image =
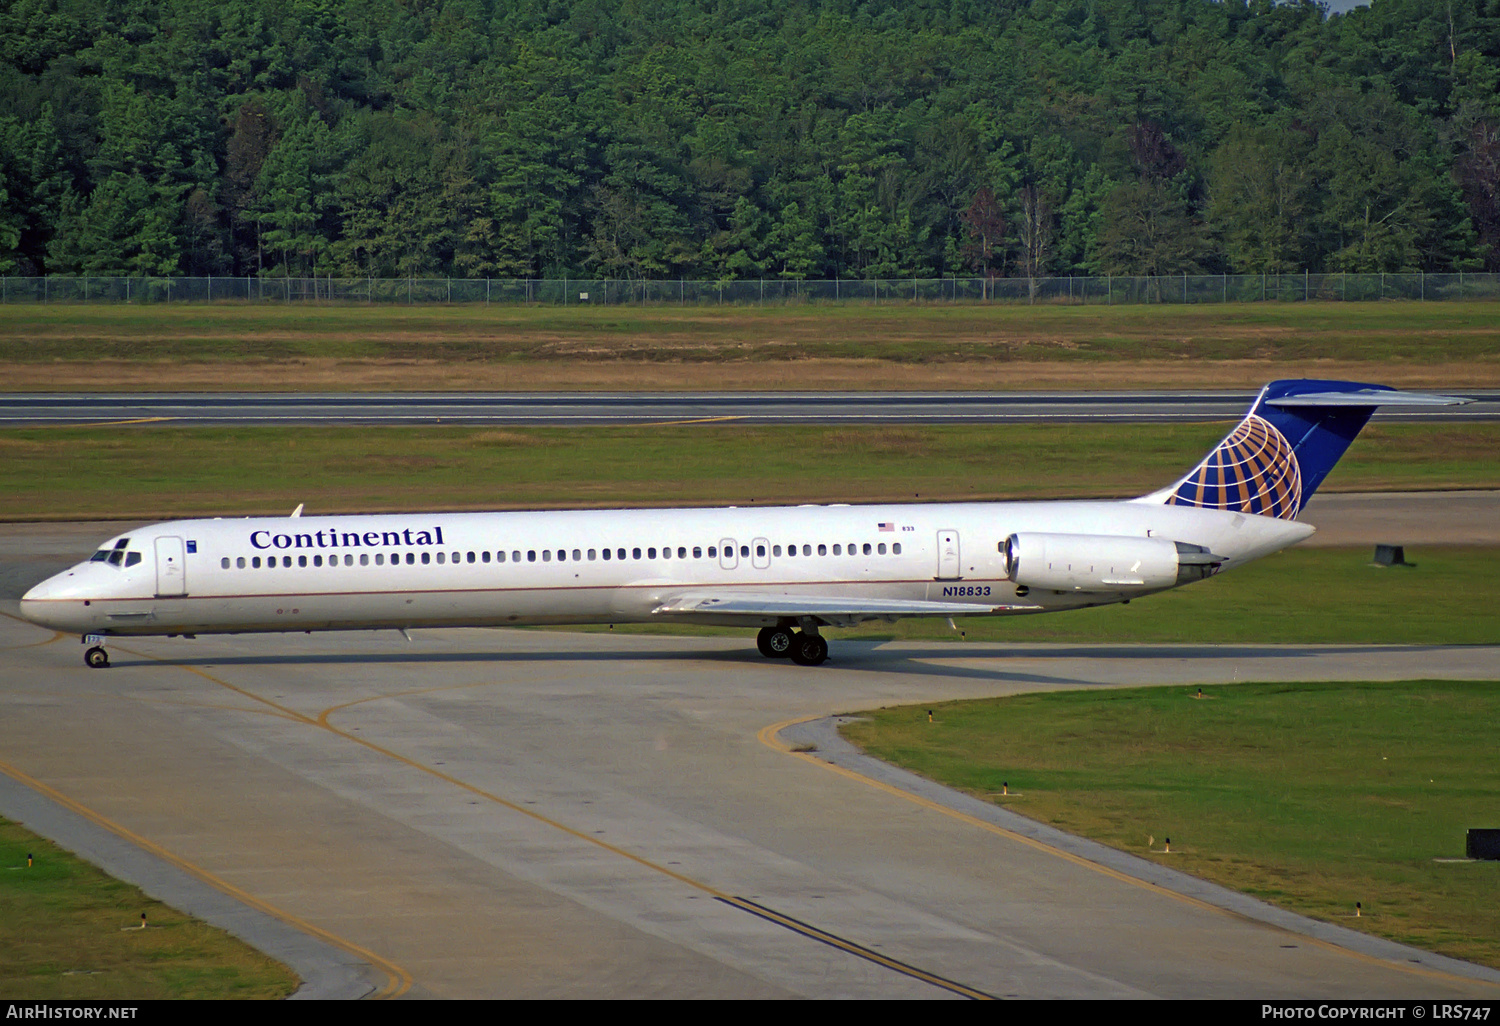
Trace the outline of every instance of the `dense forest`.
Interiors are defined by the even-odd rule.
[[[4,0],[0,14],[0,274],[70,274],[693,278],[706,279],[1319,271],[1500,270],[1500,0],[1384,0],[1334,16],[1310,0],[445,0]]]

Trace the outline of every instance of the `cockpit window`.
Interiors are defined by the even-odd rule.
[[[121,550],[116,550],[109,553],[107,561],[111,566],[120,566],[124,558],[125,553]]]
[[[129,552],[127,554],[125,563],[126,567],[134,566],[141,562],[142,556],[140,552]]]
[[[89,561],[94,562],[99,562],[106,561],[110,555],[110,550],[106,549],[101,549],[94,554]]]
[[[129,544],[129,537],[118,539],[114,545],[114,549],[119,550],[124,550]]]

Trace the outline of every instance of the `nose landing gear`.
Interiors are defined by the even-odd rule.
[[[99,669],[106,668],[110,665],[108,654],[104,647],[97,645],[88,649],[84,655],[85,662],[90,668]]]

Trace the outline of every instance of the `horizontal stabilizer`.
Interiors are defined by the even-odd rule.
[[[1267,405],[1281,408],[1304,407],[1363,407],[1386,406],[1451,406],[1468,404],[1474,401],[1470,398],[1424,393],[1388,390],[1362,389],[1354,391],[1306,393],[1265,400]]]

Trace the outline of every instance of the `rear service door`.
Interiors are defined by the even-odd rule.
[[[186,595],[185,562],[184,543],[181,537],[160,537],[155,540],[156,574],[157,578],[156,595],[161,597]]]
[[[941,530],[937,534],[938,556],[938,565],[937,578],[942,579],[957,579],[961,578],[960,567],[960,545],[958,532],[953,530]]]

